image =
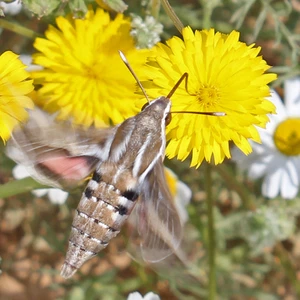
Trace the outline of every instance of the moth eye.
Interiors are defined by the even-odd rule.
[[[141,110],[143,111],[149,104],[148,102],[144,104]]]
[[[172,118],[171,114],[169,112],[165,118],[165,124],[167,125],[171,122]]]

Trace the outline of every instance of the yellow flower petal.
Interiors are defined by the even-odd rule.
[[[33,108],[33,101],[26,95],[33,91],[33,87],[32,80],[29,80],[29,73],[25,70],[26,66],[19,60],[17,55],[10,51],[5,51],[0,57],[0,136],[4,142],[9,138],[12,130],[17,124],[27,119],[28,115],[25,108]]]

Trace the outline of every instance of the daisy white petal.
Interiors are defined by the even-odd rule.
[[[33,64],[32,61],[32,56],[30,55],[25,54],[21,54],[19,58],[20,58],[20,59],[27,67],[26,69],[28,72],[33,71],[42,70],[42,67],[38,65]]]
[[[299,116],[299,111],[300,99],[300,79],[298,76],[297,78],[289,79],[285,81],[284,90],[284,94],[287,112],[289,116]]]
[[[46,188],[42,189],[37,189],[30,191],[37,197],[41,197],[47,195],[50,201],[54,204],[63,204],[66,200],[68,196],[68,193],[60,189],[54,188]],[[22,179],[28,177],[30,177],[30,173],[28,172],[26,167],[24,165],[18,164],[20,165],[17,165],[13,168],[12,173],[15,179]]]
[[[150,292],[148,293],[144,296],[144,300],[160,300],[160,297],[156,294],[152,293],[154,292]]]
[[[266,176],[263,182],[262,187],[262,194],[267,197],[272,198],[276,197],[279,193],[280,189],[280,183],[281,179],[282,171],[281,169],[277,169],[274,173],[271,173]]]
[[[298,171],[299,169],[299,165],[295,162],[293,158],[291,158],[286,164],[286,168],[289,175],[290,176],[288,176],[291,181],[292,184],[296,186],[297,185],[299,185],[299,175]]]
[[[283,172],[282,176],[280,189],[280,193],[283,198],[288,199],[292,199],[296,196],[298,191],[298,187],[299,183],[295,184],[293,182],[296,178],[290,178],[294,175],[292,174],[290,174],[287,169]],[[297,174],[296,173],[297,178],[298,178]]]
[[[41,197],[47,195],[47,194],[49,190],[50,189],[36,189],[32,191],[32,195],[33,194],[37,197]]]
[[[48,197],[50,201],[54,204],[64,204],[68,196],[68,193],[60,189],[54,188],[50,188],[48,192]]]
[[[9,3],[7,3],[2,1],[1,0],[0,5],[3,10],[4,14],[11,15],[13,16],[19,14],[22,8],[22,4],[21,1],[17,0],[14,1]]]
[[[17,165],[12,169],[12,173],[14,178],[20,180],[18,179],[22,179],[30,176],[30,175],[27,170],[25,166],[21,165]]]
[[[265,129],[258,129],[258,131],[260,134],[261,140],[263,140],[263,145],[255,143],[253,143],[253,148],[255,148],[257,153],[259,153],[261,154],[265,152],[268,152],[267,148],[274,148],[274,143],[273,136],[274,135],[270,134],[270,131],[274,132],[275,128],[276,125],[273,125],[274,128],[270,127]],[[276,122],[271,122],[274,123]]]
[[[127,300],[143,300],[143,299],[142,295],[138,292],[132,292],[134,293],[130,293],[127,298]]]
[[[266,172],[267,168],[267,164],[266,164],[262,162],[257,162],[250,165],[248,173],[250,178],[256,179],[262,177]]]
[[[134,293],[129,294],[127,300],[160,300],[160,297],[152,292],[147,293],[144,297],[138,292],[134,292]]]
[[[269,121],[266,126],[266,129],[268,133],[273,133],[278,123],[285,119],[287,117],[287,113],[286,108],[279,96],[277,92],[275,90],[271,90],[271,97],[269,98],[272,103],[276,106],[276,114],[269,115]],[[259,132],[260,132],[264,131],[264,129],[258,128]]]

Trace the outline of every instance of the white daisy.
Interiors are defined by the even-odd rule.
[[[284,104],[281,100],[277,93],[273,90],[270,99],[275,105],[277,109],[277,115],[269,115],[270,121],[267,125],[266,129],[258,129],[263,144],[252,143],[253,153],[247,157],[243,156],[235,148],[233,156],[239,167],[248,171],[249,178],[256,179],[264,176],[262,187],[262,194],[269,198],[273,198],[279,195],[283,198],[288,199],[294,198],[298,193],[300,177],[300,78],[296,78],[285,81],[284,86]]]
[[[68,193],[60,189],[56,188],[47,188],[45,189],[36,189],[31,192],[35,195],[35,196],[40,197],[47,195],[48,199],[54,204],[64,204],[68,196]],[[15,179],[22,179],[30,176],[30,175],[27,171],[26,167],[22,165],[17,165],[13,168],[12,172]]]
[[[21,1],[18,0],[8,3],[1,1],[0,2],[0,6],[3,11],[5,15],[12,15],[12,16],[16,15],[20,12],[22,8],[22,4]]]
[[[21,54],[19,57],[22,62],[27,66],[26,70],[29,72],[34,71],[38,71],[43,69],[42,66],[36,65],[32,63],[32,56],[27,54]]]
[[[156,294],[155,294],[152,292],[147,293],[144,297],[138,292],[133,292],[135,293],[130,293],[128,296],[127,300],[160,300],[160,297]]]

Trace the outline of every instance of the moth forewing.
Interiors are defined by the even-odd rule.
[[[180,244],[182,237],[182,225],[179,216],[172,199],[172,196],[169,190],[165,176],[163,164],[160,160],[149,173],[143,185],[139,207],[138,215],[138,228],[141,239],[141,252],[144,260],[153,263],[161,261],[176,251]]]
[[[56,122],[54,117],[38,109],[29,112],[29,120],[25,125],[18,128],[13,132],[12,137],[9,141],[6,148],[6,154],[17,163],[26,166],[31,176],[41,183],[52,186],[59,187],[77,184],[90,174],[95,168],[97,163],[101,159],[108,140],[112,135],[115,129],[113,128],[105,128],[100,130],[90,129],[84,129],[79,127],[73,128],[69,122]]]

